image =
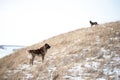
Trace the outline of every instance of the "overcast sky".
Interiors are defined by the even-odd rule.
[[[90,27],[89,20],[96,21],[101,24],[107,22],[115,21],[120,20],[120,0],[0,0],[0,45],[4,44],[11,45],[31,45],[39,42],[56,35],[67,32],[84,27]]]

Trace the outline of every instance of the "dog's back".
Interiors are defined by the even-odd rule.
[[[39,49],[35,49],[37,50],[28,50],[29,53],[38,55],[41,54],[41,50]]]

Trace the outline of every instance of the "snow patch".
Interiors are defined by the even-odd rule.
[[[98,80],[107,80],[104,78],[97,78],[99,79],[95,79]]]
[[[48,68],[48,72],[50,73],[50,80],[53,80],[53,75],[56,70],[56,66],[53,66]]]
[[[76,66],[68,70],[68,72],[73,72],[77,71],[82,72],[82,68],[81,65],[77,65],[79,66]]]
[[[65,79],[76,80],[84,80],[80,77],[75,77],[66,75],[62,77]]]
[[[11,45],[0,45],[0,58],[2,58],[10,54],[19,49],[23,48],[23,46]]]
[[[31,70],[31,69],[30,65],[26,64],[20,65],[22,64],[18,65],[17,69],[22,70]]]
[[[33,78],[33,75],[29,73],[27,73],[26,75],[25,73],[25,78],[30,79],[28,78]]]

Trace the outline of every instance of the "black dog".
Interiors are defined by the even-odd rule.
[[[96,22],[89,21],[91,25],[91,26],[96,25],[98,25],[98,23]]]
[[[39,49],[32,50],[28,50],[30,56],[31,56],[30,60],[30,64],[34,65],[33,64],[33,62],[36,55],[38,56],[42,56],[42,63],[44,61],[44,57],[47,51],[51,46],[50,45],[46,43],[44,46]]]

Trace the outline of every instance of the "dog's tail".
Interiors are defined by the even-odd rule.
[[[32,59],[32,54],[28,52],[30,51],[28,50],[26,50],[26,52],[28,56],[27,55],[28,59]]]

